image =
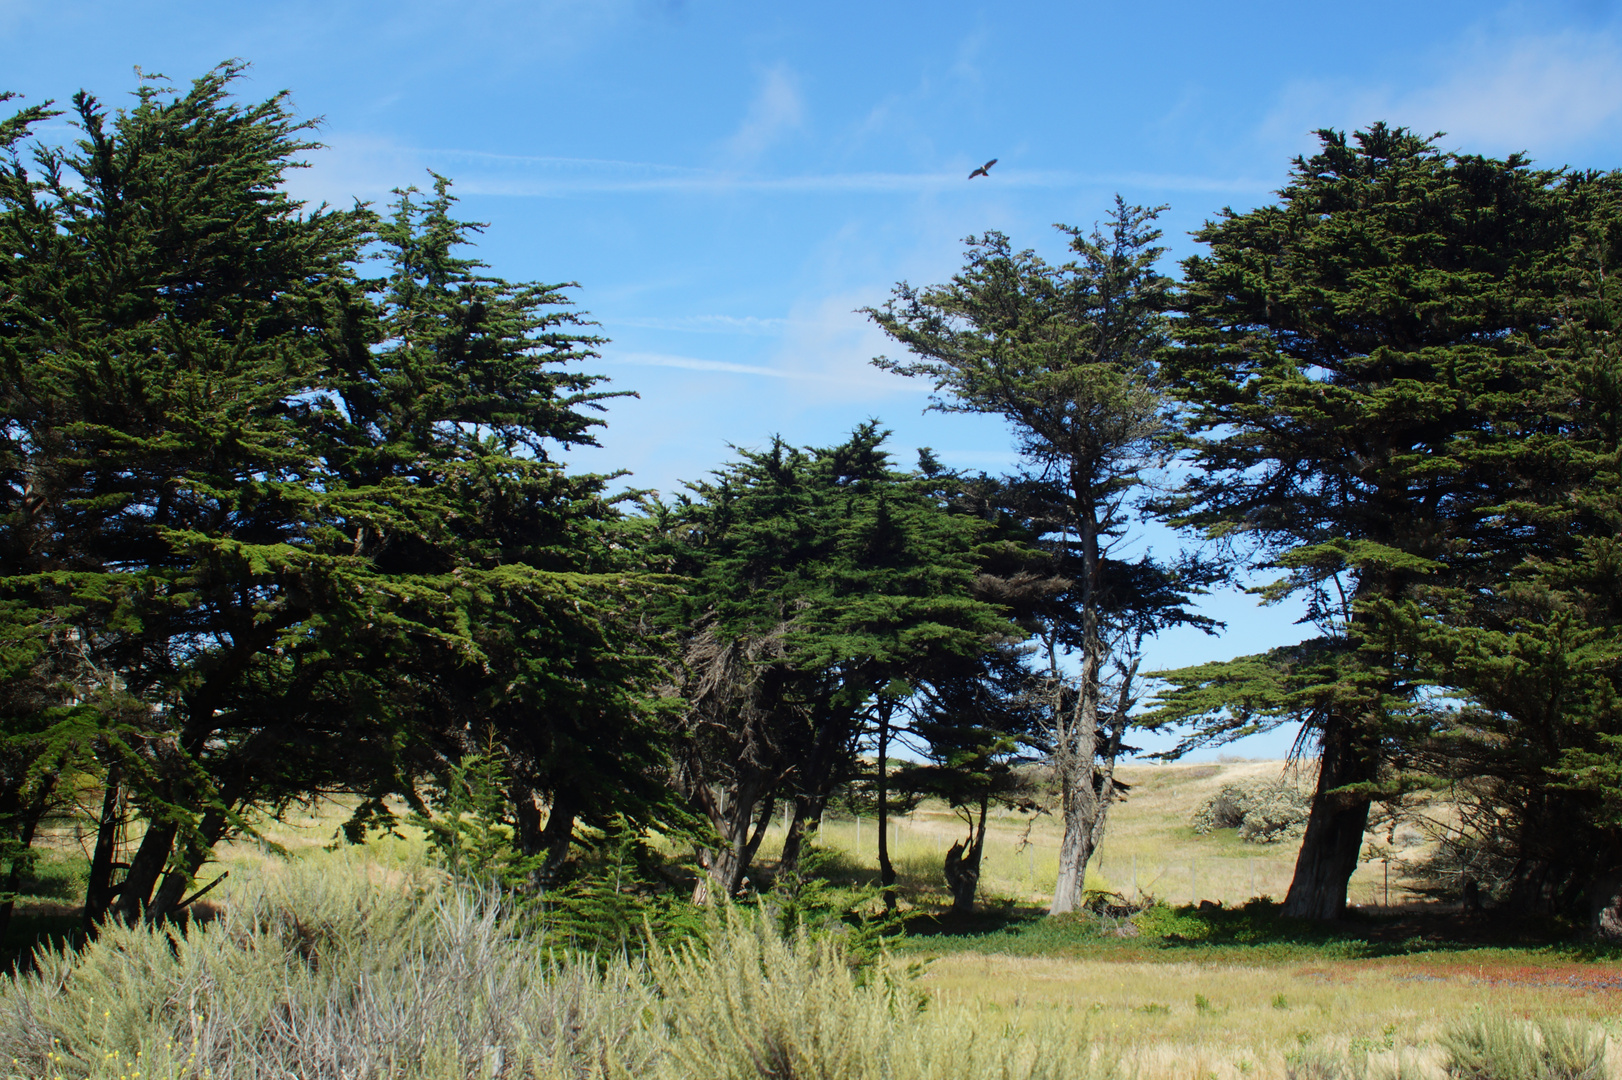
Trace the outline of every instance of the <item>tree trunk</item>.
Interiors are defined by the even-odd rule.
[[[848,718],[837,721],[824,709],[819,711],[817,733],[810,752],[796,771],[799,780],[794,797],[795,810],[779,863],[779,873],[797,872],[805,822],[819,820],[833,789],[838,763],[843,757],[842,751],[854,735],[852,721]]]
[[[515,838],[518,848],[526,857],[540,854],[544,848],[542,837],[543,825],[546,815],[543,811],[542,801],[533,787],[523,782],[514,782],[509,789],[508,796],[513,808],[515,827]]]
[[[982,794],[977,822],[971,824],[970,835],[966,841],[956,841],[946,854],[943,868],[947,885],[953,899],[951,911],[955,914],[966,915],[973,914],[981,866],[990,794]]]
[[[1099,814],[1093,766],[1098,747],[1099,681],[1103,649],[1099,592],[1102,564],[1096,508],[1081,497],[1090,486],[1079,473],[1072,473],[1071,483],[1082,558],[1079,586],[1083,634],[1081,672],[1074,709],[1064,710],[1059,696],[1063,685],[1058,669],[1055,642],[1049,641],[1050,676],[1055,684],[1053,761],[1060,780],[1063,828],[1055,893],[1049,914],[1056,915],[1078,911],[1084,900],[1085,870],[1095,846],[1093,828]]]
[[[16,840],[20,846],[20,851],[12,860],[6,878],[5,886],[6,898],[0,902],[0,944],[5,941],[15,903],[15,896],[21,887],[24,869],[29,865],[29,854],[39,823],[47,809],[55,781],[50,780],[43,783],[39,792],[24,814]]]
[[[1092,827],[1089,837],[1090,848],[1088,858],[1104,841],[1109,813],[1120,789],[1115,780],[1115,769],[1130,720],[1131,711],[1137,700],[1133,692],[1135,677],[1141,661],[1140,642],[1134,644],[1127,658],[1122,660],[1117,701],[1107,726],[1102,748],[1096,755],[1098,761],[1093,777],[1095,795]]]
[[[1095,847],[1094,827],[1098,819],[1098,792],[1095,785],[1094,762],[1097,750],[1097,652],[1090,649],[1083,659],[1081,684],[1075,705],[1066,720],[1062,708],[1057,709],[1061,718],[1056,726],[1062,739],[1055,739],[1054,764],[1060,780],[1063,827],[1055,892],[1049,915],[1066,914],[1080,909],[1084,899],[1085,869]]]
[[[217,810],[210,810],[205,814],[199,828],[200,837],[195,845],[188,844],[178,866],[165,873],[144,913],[144,917],[149,924],[154,924],[166,918],[184,898],[185,890],[211,855],[213,848],[224,835],[228,824],[225,814]]]
[[[538,886],[549,889],[559,881],[568,859],[572,845],[574,828],[580,809],[580,801],[576,793],[567,789],[554,791],[544,828],[540,830],[536,838],[539,852],[544,852],[544,861],[538,875]]]
[[[896,904],[895,888],[896,874],[890,858],[888,839],[887,756],[890,733],[891,704],[886,700],[879,707],[878,753],[876,779],[878,842],[877,848],[883,899],[887,911],[894,911]]]
[[[805,834],[813,822],[821,821],[829,796],[826,792],[810,793],[799,793],[793,796],[791,822],[779,864],[779,874],[796,873],[805,840]]]
[[[133,926],[144,916],[155,888],[171,855],[178,828],[174,823],[154,823],[150,824],[131,862],[124,881],[110,909],[112,915]]]
[[[1342,786],[1376,780],[1378,761],[1358,743],[1355,720],[1339,712],[1331,712],[1325,721],[1318,781],[1292,882],[1282,909],[1284,916],[1324,921],[1339,920],[1345,913],[1348,882],[1356,868],[1372,804],[1367,796],[1335,793]]]
[[[118,843],[118,835],[123,816],[120,770],[115,761],[108,769],[101,816],[98,823],[97,838],[90,865],[83,914],[84,925],[87,933],[93,933],[106,914],[118,891],[112,882]]]
[[[756,827],[751,838],[751,827],[764,785],[758,781],[740,782],[734,792],[707,798],[710,819],[723,843],[715,849],[700,852],[700,862],[706,871],[695,884],[692,902],[705,904],[711,897],[731,898],[739,890],[764,830]]]

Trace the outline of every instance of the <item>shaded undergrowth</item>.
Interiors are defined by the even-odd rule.
[[[1615,963],[1622,960],[1622,947],[1581,940],[1572,927],[1558,922],[1463,917],[1455,911],[1418,909],[1376,914],[1356,912],[1336,923],[1284,918],[1277,903],[1263,899],[1232,908],[1154,905],[1132,916],[1115,917],[1084,914],[1054,918],[1037,909],[1006,905],[988,907],[972,916],[917,914],[906,920],[904,950],[932,953],[971,951],[1023,956],[1053,956],[1123,960],[1203,960],[1254,963],[1274,963],[1319,960],[1366,960],[1426,955],[1468,955],[1473,959],[1530,959]]]

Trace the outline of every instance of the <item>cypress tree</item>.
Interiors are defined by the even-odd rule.
[[[1174,623],[1208,623],[1186,610],[1187,590],[1199,588],[1208,572],[1192,560],[1173,565],[1146,558],[1134,564],[1113,555],[1130,536],[1137,496],[1148,472],[1162,462],[1176,421],[1161,384],[1155,356],[1166,339],[1172,282],[1157,270],[1157,209],[1130,206],[1118,198],[1106,225],[1089,233],[1067,227],[1074,259],[1055,267],[1028,251],[1015,252],[1001,233],[970,239],[966,267],[947,285],[918,290],[902,283],[886,306],[868,312],[883,329],[915,354],[910,360],[875,359],[879,367],[932,381],[939,393],[931,409],[1000,415],[1012,425],[1024,463],[1001,504],[1040,541],[1052,561],[1048,574],[1068,582],[1041,610],[1035,626],[1042,643],[1051,757],[1059,781],[1064,828],[1053,914],[1074,911],[1081,905],[1085,870],[1116,792],[1112,770],[1129,722],[1127,709],[1111,706],[1133,700],[1137,651],[1143,636]],[[1073,681],[1060,664],[1062,656],[1075,655],[1080,671]]]
[[[719,844],[703,855],[713,886],[726,895],[738,889],[779,798],[793,801],[781,867],[792,870],[806,824],[819,818],[836,785],[850,776],[869,711],[895,704],[885,692],[951,658],[977,654],[1010,629],[997,608],[971,592],[980,527],[974,518],[949,512],[930,477],[892,470],[878,425],[868,422],[835,448],[798,450],[776,440],[768,451],[749,452],[671,506],[655,508],[654,525],[664,544],[656,549],[691,584],[663,619],[681,632],[686,673],[677,693],[684,707],[678,781],[715,828]]]
[[[1622,241],[1622,176],[1586,173],[1567,176],[1562,186],[1570,229],[1561,276],[1564,294],[1560,318],[1535,355],[1546,376],[1537,396],[1544,428],[1499,448],[1489,463],[1514,480],[1505,502],[1496,508],[1518,561],[1499,578],[1467,587],[1433,587],[1424,594],[1428,617],[1415,622],[1409,643],[1417,659],[1435,670],[1458,704],[1438,714],[1438,736],[1420,754],[1432,772],[1451,783],[1463,811],[1460,831],[1449,840],[1440,869],[1474,881],[1483,899],[1513,911],[1582,917],[1585,902],[1612,913],[1598,928],[1614,936],[1622,876],[1622,787],[1618,786],[1617,750],[1622,744],[1622,561],[1618,485],[1622,480],[1622,359],[1617,352],[1618,302],[1614,274]]]
[[[1356,866],[1372,799],[1401,787],[1402,754],[1435,730],[1420,691],[1441,679],[1401,644],[1407,627],[1422,618],[1420,590],[1474,586],[1499,579],[1520,556],[1512,525],[1493,509],[1514,497],[1515,473],[1502,467],[1505,456],[1553,434],[1543,398],[1550,379],[1536,346],[1556,324],[1567,223],[1557,174],[1533,169],[1520,155],[1501,160],[1449,153],[1404,129],[1376,125],[1351,137],[1322,130],[1318,153],[1297,159],[1277,203],[1244,213],[1225,212],[1194,235],[1210,252],[1188,259],[1177,348],[1166,353],[1164,368],[1194,417],[1196,462],[1176,509],[1182,521],[1255,553],[1257,565],[1283,571],[1262,596],[1305,595],[1317,638],[1270,655],[1176,673],[1163,718],[1205,714],[1212,738],[1242,731],[1258,717],[1297,717],[1319,757],[1318,786],[1285,912],[1328,920],[1344,911],[1346,882]]]
[[[129,110],[112,115],[86,94],[73,103],[84,137],[73,147],[36,153],[37,177],[5,188],[11,280],[5,327],[8,495],[3,598],[14,611],[53,612],[110,691],[91,740],[108,782],[85,915],[157,918],[174,909],[215,844],[296,800],[342,791],[364,794],[350,831],[386,819],[385,794],[415,795],[413,774],[459,760],[467,732],[493,726],[512,746],[515,812],[538,847],[547,806],[553,864],[566,856],[577,818],[655,802],[642,778],[658,754],[637,682],[647,663],[625,622],[634,575],[616,553],[607,478],[570,478],[552,454],[590,439],[596,378],[570,370],[594,345],[558,287],[501,283],[453,253],[473,227],[452,219],[444,181],[425,206],[403,191],[387,221],[364,209],[305,208],[288,198],[281,181],[311,144],[283,94],[253,106],[230,99],[240,65],[224,65],[171,96],[149,78]],[[146,828],[126,858],[119,807],[128,804]],[[357,273],[374,244],[389,268],[380,280]]]
[[[618,816],[645,822],[667,798],[656,782],[662,762],[658,718],[646,694],[656,659],[637,629],[638,598],[653,586],[636,561],[606,476],[568,474],[558,456],[572,446],[593,445],[594,412],[611,393],[577,367],[600,343],[567,300],[566,285],[510,284],[461,252],[481,226],[455,219],[448,181],[436,176],[432,194],[398,191],[391,217],[377,226],[388,275],[361,286],[378,297],[349,297],[327,340],[326,395],[311,398],[300,415],[319,452],[334,538],[386,574],[387,615],[405,674],[392,705],[412,735],[416,767],[443,775],[490,738],[501,746],[512,782],[508,796],[520,847],[541,862],[540,883],[556,880],[581,821],[604,829]]]

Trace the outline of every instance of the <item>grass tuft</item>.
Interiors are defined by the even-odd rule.
[[[1454,1080],[1605,1080],[1605,1038],[1603,1033],[1587,1026],[1569,1022],[1551,1021],[1528,1023],[1502,1016],[1482,1016],[1451,1026],[1439,1040],[1446,1059],[1447,1075]]]

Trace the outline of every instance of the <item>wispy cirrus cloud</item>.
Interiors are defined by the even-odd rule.
[[[311,168],[292,178],[294,192],[304,198],[322,198],[336,202],[350,197],[377,198],[398,186],[421,182],[429,170],[453,177],[458,193],[504,197],[565,198],[610,194],[711,196],[747,193],[809,196],[855,194],[904,196],[967,190],[962,169],[911,172],[861,171],[784,175],[611,159],[497,154],[457,149],[405,147],[382,140],[331,135],[326,149],[311,156]],[[994,176],[974,183],[1006,189],[1118,189],[1256,194],[1270,191],[1276,183],[1257,179],[1154,173],[1098,173],[1044,169],[1021,169],[1016,162],[1002,162]]]
[[[764,377],[778,379],[807,379],[817,377],[804,372],[786,370],[760,365],[751,365],[660,353],[606,350],[602,358],[610,363],[683,369],[687,370]]]
[[[651,317],[607,317],[604,321],[619,326],[666,331],[774,336],[783,333],[788,321],[780,318],[767,318],[751,316],[695,315],[669,318]]]

